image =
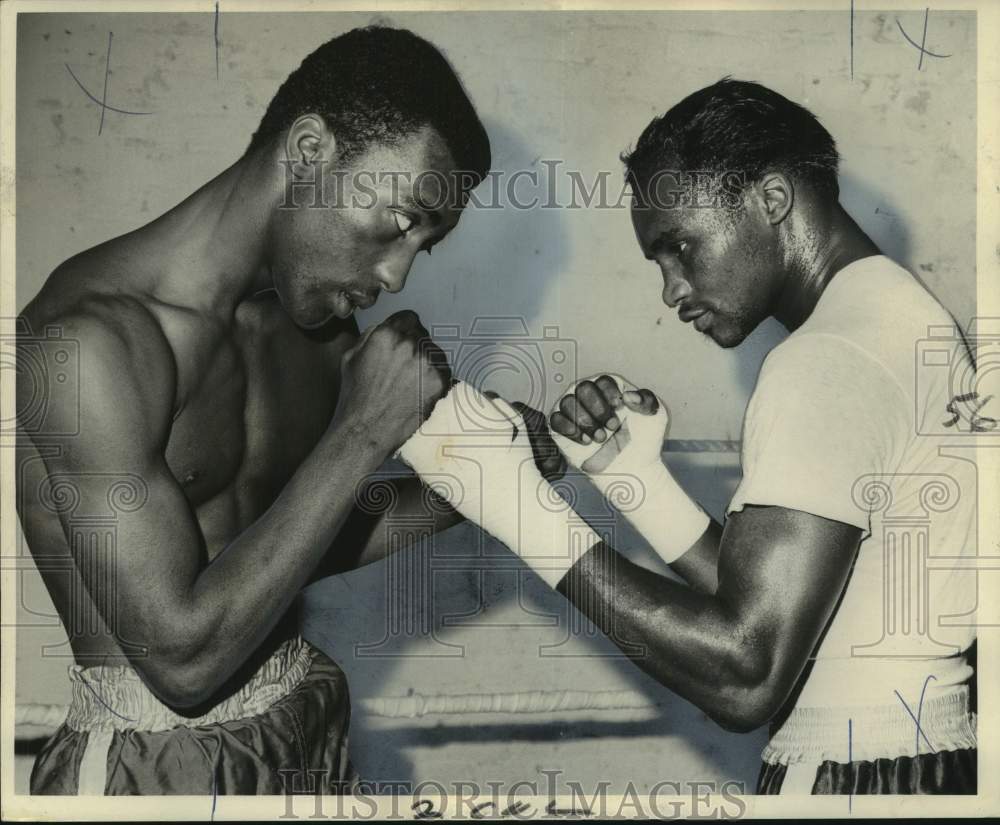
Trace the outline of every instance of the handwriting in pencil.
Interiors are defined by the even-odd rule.
[[[64,64],[70,75],[87,97],[101,107],[101,114],[98,135],[102,134],[106,111],[112,111],[120,114],[131,115],[149,115],[153,112],[145,112],[126,110],[110,105],[107,101],[110,70],[110,58],[113,33],[109,31],[108,45],[104,81],[104,88],[102,98],[98,99],[89,91],[79,79],[68,64]]]
[[[953,56],[949,54],[938,54],[927,49],[925,45],[926,41],[929,13],[929,8],[926,8],[924,20],[922,37],[919,45],[911,39],[902,26],[897,17],[896,20],[897,26],[905,39],[912,45],[919,50],[920,54],[918,62],[918,72],[922,69],[924,55],[937,58],[944,59]]]

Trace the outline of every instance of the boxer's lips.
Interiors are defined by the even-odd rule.
[[[377,299],[379,293],[352,293],[348,293],[348,298],[355,307],[362,310],[372,307]]]
[[[341,290],[333,295],[334,308],[327,320],[335,316],[342,319],[349,317],[357,309],[366,309],[372,306],[377,300],[378,292],[368,293],[349,292]]]
[[[685,323],[688,323],[708,312],[708,309],[695,308],[697,309],[687,309],[681,310],[678,314],[681,321]]]
[[[353,312],[355,307],[346,294],[342,292],[338,292],[333,297],[333,308],[327,319],[327,321],[334,317],[345,319],[349,317]]]

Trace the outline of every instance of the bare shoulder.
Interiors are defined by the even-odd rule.
[[[94,439],[110,439],[113,444],[123,436],[133,436],[140,443],[165,442],[171,420],[176,384],[176,366],[174,355],[154,314],[135,296],[96,294],[79,296],[61,306],[51,301],[34,301],[22,312],[17,345],[19,365],[17,387],[19,400],[35,392],[38,374],[64,375],[63,381],[45,382],[44,420],[34,428],[37,433],[75,434],[74,443]]]

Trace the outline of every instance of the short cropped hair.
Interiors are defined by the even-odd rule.
[[[622,152],[621,159],[626,165],[626,180],[637,195],[658,171],[668,168],[682,172],[706,171],[721,176],[737,173],[746,186],[757,181],[769,170],[781,171],[795,180],[809,184],[821,193],[836,199],[839,195],[838,174],[839,158],[834,139],[810,111],[758,83],[726,78],[691,94],[648,125],[642,133],[633,151]]]
[[[435,46],[408,30],[377,26],[354,29],[326,42],[306,57],[277,90],[246,152],[254,151],[286,130],[301,115],[313,112],[322,116],[336,135],[341,161],[346,161],[374,144],[390,144],[424,126],[432,126],[445,141],[458,168],[481,180],[488,172],[491,160],[489,138],[452,66]]]

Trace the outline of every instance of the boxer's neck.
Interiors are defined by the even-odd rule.
[[[786,245],[786,285],[781,294],[774,317],[791,332],[797,329],[811,314],[827,286],[837,273],[853,262],[866,257],[881,254],[878,248],[840,204],[836,203],[826,208],[810,203],[794,221],[790,229],[791,238]]]
[[[262,152],[242,158],[166,213],[138,231],[143,237],[143,254],[156,256],[155,279],[149,290],[161,300],[225,320],[233,318],[238,305],[252,295],[272,286],[265,262],[265,243],[268,217],[280,195],[275,173]]]

